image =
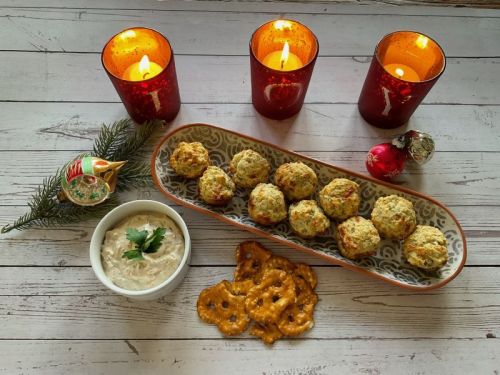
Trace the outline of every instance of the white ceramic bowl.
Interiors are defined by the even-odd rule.
[[[92,267],[98,279],[107,287],[113,291],[124,296],[136,299],[147,300],[155,299],[165,295],[172,291],[181,283],[188,271],[191,252],[191,243],[189,233],[186,224],[177,212],[167,205],[160,202],[148,200],[136,200],[121,205],[113,209],[105,216],[101,220],[98,224],[92,236],[90,247],[90,259]],[[116,285],[107,277],[103,269],[101,259],[101,247],[105,237],[105,233],[127,217],[145,211],[155,212],[165,214],[177,224],[183,234],[185,242],[185,250],[179,266],[173,274],[160,284],[152,288],[144,290],[138,291],[127,290]]]

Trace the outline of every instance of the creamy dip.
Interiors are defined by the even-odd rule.
[[[144,290],[157,286],[173,274],[178,267],[184,254],[184,238],[180,229],[167,215],[151,212],[144,212],[128,218],[120,223],[114,228],[106,232],[105,238],[101,250],[101,256],[104,272],[114,284],[128,290]],[[143,253],[144,260],[122,258],[123,252],[135,249],[135,244],[126,238],[126,228],[134,228],[140,231],[146,230],[150,235],[158,227],[166,228],[166,233],[157,251],[153,253]]]

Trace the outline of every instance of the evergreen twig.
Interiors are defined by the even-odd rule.
[[[95,141],[91,155],[112,161],[128,160],[119,173],[117,191],[130,190],[134,188],[152,185],[149,161],[142,161],[140,152],[142,147],[159,125],[161,121],[152,121],[143,124],[137,129],[131,119],[124,119],[116,122],[109,126],[103,125],[99,134]],[[28,203],[30,211],[20,217],[15,221],[2,227],[1,233],[7,233],[14,229],[22,230],[34,227],[44,227],[57,226],[69,223],[73,223],[92,218],[100,217],[120,203],[115,193],[109,199],[102,203],[95,206],[81,206],[68,202],[58,202],[57,195],[61,189],[61,176],[65,169],[64,167],[57,170],[54,175],[44,179],[37,191],[31,198]]]

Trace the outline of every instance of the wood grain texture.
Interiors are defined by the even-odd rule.
[[[56,51],[61,52],[93,52],[100,53],[104,45],[111,36],[124,29],[139,23],[143,26],[154,28],[165,34],[172,41],[175,54],[230,55],[247,55],[250,36],[258,26],[276,17],[287,17],[285,5],[281,10],[274,14],[254,12],[251,16],[237,12],[193,12],[187,11],[165,12],[155,12],[139,10],[72,10],[66,9],[59,11],[39,9],[32,11],[28,9],[0,9],[0,28],[11,37],[2,39],[0,50]],[[320,44],[320,55],[331,56],[372,55],[376,44],[384,34],[400,29],[419,30],[428,34],[441,44],[448,57],[500,56],[500,46],[497,42],[500,32],[497,26],[498,22],[495,18],[455,17],[441,17],[438,22],[432,17],[420,15],[401,18],[390,15],[349,15],[295,14],[290,16],[309,26],[318,37]],[[206,25],[207,32],[199,33],[199,25]],[[500,12],[492,11],[497,17]],[[63,34],[59,30],[67,30]]]
[[[131,373],[152,374],[164,373],[169,375],[188,374],[242,374],[289,375],[366,374],[412,374],[475,373],[479,361],[484,372],[493,374],[500,369],[496,359],[500,356],[500,347],[496,339],[458,340],[365,340],[359,339],[323,341],[319,340],[298,340],[277,342],[272,348],[265,348],[261,342],[247,339],[227,341],[217,340],[189,341],[179,340],[120,340],[86,341],[74,340],[0,341],[0,371],[7,373],[21,373],[52,374],[56,373],[115,374]],[[23,361],[15,361],[19,352],[23,352]]]
[[[0,58],[9,69],[0,71],[0,101],[121,102],[102,67],[99,55],[89,54],[53,54],[26,52],[9,52],[0,52]],[[182,103],[251,103],[249,60],[248,56],[187,56],[176,56],[176,67]],[[439,104],[500,104],[497,92],[496,77],[500,76],[500,58],[468,59],[448,59],[446,71],[425,99],[424,103]],[[360,92],[369,66],[370,58],[364,57],[320,57],[316,64],[306,98],[306,103],[357,103]]]
[[[301,112],[294,118],[283,121],[273,121],[258,115],[251,104],[187,104],[183,103],[179,114],[172,123],[158,131],[151,142],[155,145],[164,134],[184,124],[198,122],[213,124],[280,145],[288,149],[304,152],[317,151],[329,152],[350,151],[368,151],[374,144],[390,141],[395,134],[402,133],[408,129],[419,129],[432,135],[438,151],[484,152],[500,151],[500,106],[475,106],[421,105],[406,125],[397,129],[383,130],[370,126],[360,117],[356,104],[306,104]],[[0,151],[9,150],[89,150],[103,123],[110,123],[127,116],[122,103],[0,103],[3,125],[0,129]]]
[[[139,302],[115,295],[105,290],[93,276],[91,268],[79,268],[63,271],[40,268],[45,276],[32,277],[30,268],[16,269],[9,281],[13,295],[4,295],[0,300],[0,321],[2,325],[2,337],[12,339],[137,339],[222,338],[217,329],[199,320],[196,311],[196,299],[202,289],[223,279],[231,279],[235,267],[191,267],[186,279],[172,294],[154,301]],[[466,268],[458,278],[443,288],[427,293],[410,292],[341,268],[316,268],[319,282],[317,289],[319,301],[315,311],[315,326],[303,338],[339,339],[352,338],[485,338],[488,332],[498,334],[500,307],[500,268]],[[28,284],[35,283],[27,295],[20,295],[18,284]]]

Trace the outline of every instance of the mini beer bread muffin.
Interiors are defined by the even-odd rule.
[[[330,222],[321,209],[314,200],[303,200],[299,202],[292,204],[289,209],[289,222],[294,232],[301,237],[306,238],[312,238],[325,232],[329,228]]]
[[[260,183],[251,191],[248,203],[248,211],[251,218],[256,222],[262,225],[270,225],[275,224],[283,220],[287,217],[287,212],[286,205],[283,193],[275,185],[268,183]]]
[[[317,176],[313,170],[302,162],[293,162],[289,163],[283,164],[276,170],[275,177],[275,183],[285,194],[289,200],[296,201],[307,198],[313,194],[317,186]]]
[[[234,155],[234,156],[230,164],[229,170],[236,185],[243,188],[253,188],[259,183],[267,182],[269,176],[270,166],[267,160],[257,152],[250,149],[246,149]]]
[[[335,220],[341,221],[353,216],[357,215],[360,202],[359,185],[353,181],[345,178],[335,178],[319,192],[319,203],[326,214]]]
[[[414,230],[416,226],[416,214],[412,203],[406,199],[395,195],[389,195],[389,196],[378,198],[371,214],[371,219],[381,237],[395,239],[403,239],[409,236]]]
[[[200,198],[207,203],[213,205],[223,205],[229,202],[233,197],[235,189],[235,184],[231,179],[221,168],[213,166],[209,166],[205,171],[200,179],[198,185]]]
[[[380,243],[380,237],[375,227],[371,221],[359,216],[355,216],[348,219],[337,226],[336,235],[337,244],[342,255],[350,259],[358,259],[373,255],[376,253]]]
[[[404,241],[403,248],[403,252],[408,262],[412,265],[428,271],[434,271],[444,266],[448,260],[447,242],[443,233],[438,229],[434,227],[422,225],[417,225],[415,231]]]
[[[184,142],[180,142],[174,150],[170,158],[170,165],[176,173],[184,177],[192,179],[201,176],[210,163],[208,151],[201,142],[194,142],[190,143]]]

